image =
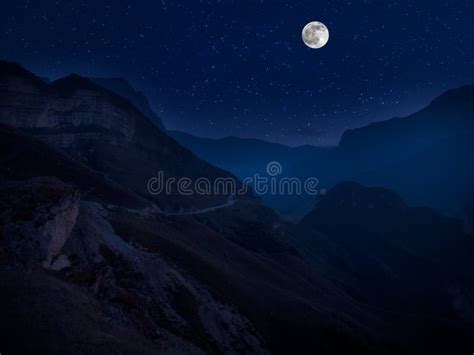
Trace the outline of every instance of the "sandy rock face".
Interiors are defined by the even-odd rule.
[[[1,200],[0,217],[2,231],[5,238],[5,248],[10,256],[14,258],[15,262],[27,266],[33,266],[39,264],[48,269],[52,268],[58,270],[68,265],[67,257],[59,255],[75,224],[79,207],[79,192],[73,188],[52,177],[42,177],[24,181],[11,182],[2,187],[0,191]]]
[[[43,83],[40,79],[25,72],[15,72],[11,73],[7,71],[0,75],[0,121],[9,125],[26,129],[56,129],[60,127],[72,130],[80,126],[85,127],[94,127],[114,131],[129,140],[134,132],[135,120],[140,119],[140,113],[124,99],[114,96],[98,87],[84,78],[74,75],[60,80],[50,85]]]
[[[78,197],[77,193],[72,195],[67,195],[60,201],[58,205],[53,206],[51,210],[53,214],[53,219],[48,221],[42,228],[42,233],[49,241],[47,248],[47,257],[43,264],[44,268],[50,268],[55,265],[52,264],[53,260],[60,252],[72,230],[75,224],[78,213]],[[65,266],[69,263],[64,260],[67,256],[62,256],[62,258],[58,258],[55,268],[58,269],[59,265],[63,265]]]

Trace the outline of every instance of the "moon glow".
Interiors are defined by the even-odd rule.
[[[309,23],[303,28],[302,33],[302,38],[304,43],[309,47],[313,49],[318,49],[324,47],[327,43],[329,39],[329,32],[327,27],[323,23],[316,21],[314,21]]]

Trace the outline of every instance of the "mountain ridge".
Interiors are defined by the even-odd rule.
[[[474,152],[474,85],[467,85],[448,91],[434,98],[430,104],[410,115],[376,122],[367,126],[345,131],[338,146],[330,148],[312,147],[297,148],[274,146],[261,141],[257,144],[264,146],[260,151],[249,149],[242,140],[239,144],[228,144],[222,139],[219,144],[181,134],[174,134],[175,138],[182,144],[195,151],[198,156],[232,172],[242,179],[253,174],[265,172],[264,167],[271,161],[277,161],[281,164],[285,175],[304,179],[310,176],[318,178],[320,187],[327,189],[342,181],[349,180],[371,185],[382,185],[398,192],[412,205],[427,205],[447,214],[463,217],[469,202],[461,194],[474,194],[473,180]],[[271,196],[263,196],[264,200],[271,206],[286,214],[293,214],[303,205],[309,206],[311,199],[302,197],[296,200],[275,199]],[[412,176],[417,166],[423,166],[421,173],[416,176]],[[303,216],[298,211],[296,216]],[[305,207],[303,214],[309,210]]]

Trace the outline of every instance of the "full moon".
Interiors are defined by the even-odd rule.
[[[321,48],[326,45],[329,39],[329,32],[327,27],[323,23],[316,21],[314,21],[309,23],[303,28],[302,35],[303,42],[309,47],[313,49],[317,49]]]

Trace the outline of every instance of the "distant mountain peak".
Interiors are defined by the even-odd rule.
[[[446,128],[450,125],[457,127],[471,121],[474,116],[474,85],[466,85],[455,89],[449,90],[435,98],[429,105],[415,113],[405,117],[396,117],[386,120],[375,122],[363,127],[346,130],[343,134],[340,140],[339,147],[346,148],[353,150],[358,150],[364,147],[373,150],[377,147],[385,149],[394,143],[403,140],[408,140],[411,134],[413,139],[418,139],[426,133],[439,128],[439,134],[445,135],[448,134]]]

